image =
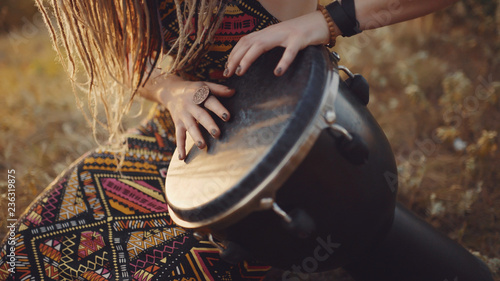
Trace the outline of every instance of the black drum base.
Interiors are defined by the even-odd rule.
[[[201,150],[193,145],[184,161],[172,159],[166,179],[166,193],[171,216],[180,226],[196,230],[200,237],[207,236],[220,250],[225,261],[236,263],[243,259],[253,259],[286,270],[301,268],[303,272],[319,272],[345,266],[357,280],[402,281],[406,280],[437,281],[492,280],[487,268],[467,251],[400,206],[396,207],[397,181],[397,168],[391,147],[383,131],[366,107],[367,97],[359,94],[369,90],[360,86],[352,88],[354,81],[345,83],[339,79],[337,61],[330,62],[325,48],[309,47],[299,53],[289,70],[282,77],[276,78],[271,71],[281,57],[283,49],[276,49],[266,53],[257,60],[244,76],[233,78],[227,82],[238,94],[222,102],[233,113],[230,121],[220,125],[222,134],[219,139],[207,138],[207,149]]]
[[[384,240],[365,255],[361,256],[357,262],[351,264],[344,268],[358,281],[478,281],[494,281],[487,266],[461,246],[436,230],[430,225],[415,215],[400,204],[397,204],[393,226]]]

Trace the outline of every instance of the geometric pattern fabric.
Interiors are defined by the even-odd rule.
[[[237,265],[228,264],[221,260],[217,249],[206,242],[196,240],[190,232],[176,225],[169,216],[163,191],[165,172],[174,148],[174,131],[170,121],[167,111],[157,110],[154,117],[128,138],[129,149],[121,174],[115,171],[113,155],[105,150],[97,150],[84,156],[40,195],[18,221],[16,232],[16,266],[15,275],[9,272],[6,240],[0,250],[0,280],[185,280],[261,280],[270,268],[256,263],[243,262]]]
[[[9,270],[6,240],[0,247],[0,280],[172,280],[176,281],[201,280],[262,280],[270,268],[256,263],[243,262],[236,265],[228,264],[221,260],[217,249],[206,242],[196,240],[191,232],[177,226],[170,218],[163,190],[166,173],[175,145],[175,132],[169,113],[159,106],[146,123],[133,131],[128,138],[128,150],[119,173],[116,169],[116,160],[110,151],[100,149],[87,153],[78,160],[34,201],[16,223],[16,269],[13,275]],[[183,71],[182,75],[192,80],[219,81],[223,78],[222,71],[231,49],[240,38],[248,33],[262,29],[277,22],[256,0],[236,0],[229,3],[221,25],[215,36],[215,40],[201,60]],[[172,0],[158,0],[167,45],[178,36],[176,13]]]
[[[185,67],[180,74],[185,78],[191,80],[199,80],[220,82],[224,80],[223,72],[225,64],[234,45],[244,36],[248,34],[265,28],[279,21],[270,14],[261,5],[258,0],[233,0],[228,3],[221,23],[213,38],[213,42],[208,48],[206,54],[199,60],[192,64]],[[168,46],[178,38],[179,30],[174,0],[160,0],[159,6],[164,33],[165,44]],[[188,46],[194,43],[195,37],[188,37]],[[197,22],[197,15],[195,15],[193,21]]]

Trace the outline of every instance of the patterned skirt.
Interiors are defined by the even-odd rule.
[[[30,206],[18,221],[15,230],[15,268],[13,268],[11,247],[5,239],[0,250],[0,280],[248,280],[262,280],[271,267],[245,261],[233,266],[220,259],[217,249],[205,241],[197,241],[190,231],[175,225],[168,213],[164,190],[165,175],[175,146],[174,128],[168,112],[158,108],[148,122],[136,129],[137,133],[129,136],[128,141],[129,148],[121,171],[117,172],[113,153],[102,149],[86,154],[50,185]]]

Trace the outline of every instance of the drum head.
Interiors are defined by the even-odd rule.
[[[216,140],[204,131],[207,148],[200,151],[192,142],[187,145],[188,153],[184,161],[178,160],[178,154],[174,154],[167,174],[166,185],[166,194],[172,217],[181,226],[194,228],[220,223],[230,217],[234,221],[249,213],[244,207],[265,196],[273,197],[275,192],[301,161],[292,155],[308,148],[303,144],[307,128],[311,125],[322,102],[328,77],[333,71],[326,49],[319,47],[309,47],[299,53],[289,70],[282,77],[277,77],[272,73],[282,55],[282,49],[275,49],[262,55],[242,77],[233,77],[225,83],[236,90],[236,94],[231,98],[221,101],[231,113],[230,121],[225,123],[214,117],[221,130],[221,137]]]

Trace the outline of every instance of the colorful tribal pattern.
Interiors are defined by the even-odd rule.
[[[15,273],[10,275],[5,241],[0,253],[0,280],[175,280],[261,280],[270,267],[255,265],[246,262],[236,265],[230,265],[221,260],[217,249],[207,242],[197,241],[190,232],[175,225],[168,214],[163,189],[166,170],[174,148],[173,126],[166,111],[156,110],[152,119],[128,139],[130,148],[121,175],[115,171],[115,162],[112,154],[104,150],[99,150],[84,156],[38,198],[18,221],[16,232],[16,264]]]
[[[190,232],[175,225],[168,214],[163,188],[167,168],[175,146],[174,129],[168,112],[158,109],[149,121],[128,138],[128,151],[120,173],[116,172],[116,162],[112,153],[105,150],[97,150],[84,156],[71,167],[39,196],[18,222],[16,230],[16,262],[15,275],[9,272],[6,242],[0,249],[0,280],[177,280],[181,281],[202,280],[261,280],[270,268],[246,262],[236,265],[230,265],[221,260],[217,250],[208,243],[196,241]],[[264,28],[277,22],[256,0],[237,0],[230,3],[212,46],[198,64],[186,70],[184,77],[194,80],[221,80],[224,64],[232,47],[244,35]],[[168,45],[178,36],[177,20],[173,0],[159,0],[165,32],[165,39]]]
[[[220,26],[215,35],[213,44],[208,48],[208,52],[196,65],[187,67],[182,74],[186,78],[193,80],[206,80],[219,81],[223,80],[223,71],[225,63],[233,46],[237,43],[240,38],[252,32],[257,31],[278,22],[278,20],[268,13],[257,0],[235,0],[228,3],[224,17]],[[159,6],[162,17],[163,26],[165,29],[165,40],[166,44],[171,44],[178,36],[179,32],[174,0],[160,0]],[[193,36],[187,44],[192,44],[195,38]]]

